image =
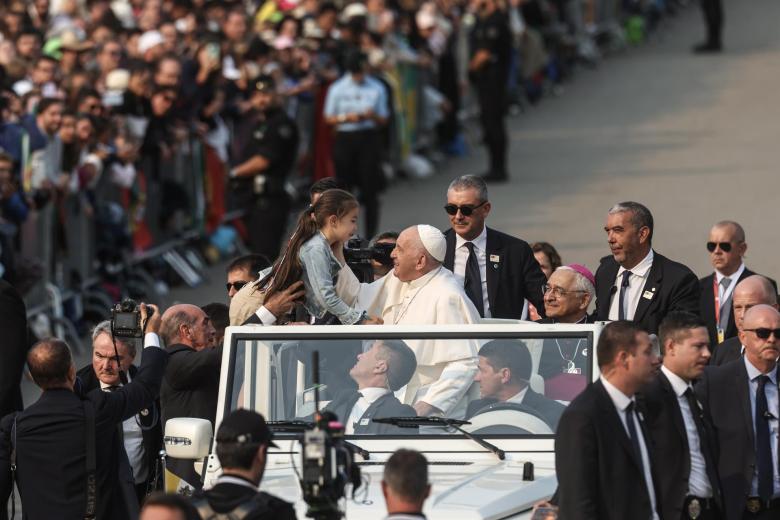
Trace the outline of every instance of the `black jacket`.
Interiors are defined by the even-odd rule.
[[[234,483],[220,482],[211,489],[195,496],[206,498],[210,507],[217,513],[227,513],[255,498],[255,509],[242,520],[295,520],[296,516],[293,506],[289,503],[267,493],[257,491],[249,487]]]
[[[168,347],[169,361],[162,384],[160,396],[164,424],[168,419],[180,417],[206,418],[214,425],[216,414],[222,355],[222,346],[197,351],[185,345],[175,344]]]
[[[702,319],[706,322],[708,331],[710,336],[710,343],[714,354],[720,346],[717,342],[717,324],[715,320],[715,305],[713,287],[713,281],[715,274],[713,273],[699,280],[700,292],[699,306]],[[727,327],[723,334],[725,339],[734,337],[738,334],[732,309],[729,314]],[[738,282],[749,276],[756,274],[756,273],[746,268],[738,279]],[[773,279],[769,279],[776,291],[777,291],[777,284]]]
[[[719,366],[741,358],[742,356],[742,344],[738,336],[736,336],[728,339],[715,347],[710,359],[710,365],[714,365]]]
[[[756,459],[753,424],[754,420],[751,408],[750,389],[747,371],[743,358],[722,365],[708,367],[696,388],[707,417],[714,427],[717,446],[718,471],[722,487],[724,507],[724,515],[727,520],[738,520],[742,518],[750,488]],[[780,410],[769,410],[776,416],[780,415]]]
[[[417,415],[413,407],[400,402],[392,392],[382,396],[371,404],[361,417],[354,429],[354,434],[391,435],[404,435],[417,432],[415,430],[405,429],[388,424],[375,423],[370,419],[377,418],[408,416],[412,417]],[[346,390],[337,394],[331,402],[326,406],[325,410],[333,412],[341,422],[345,424],[355,404],[359,398],[358,390]]]
[[[3,338],[0,344],[0,418],[14,411],[22,410],[22,398],[20,384],[27,353],[30,345],[28,341],[26,311],[24,302],[16,290],[4,280],[0,280],[0,329]]]
[[[660,323],[667,314],[673,311],[686,311],[699,315],[699,286],[697,277],[689,268],[654,252],[652,267],[648,273],[634,317],[633,321],[641,325],[650,333],[657,333]],[[609,312],[613,294],[617,297],[618,284],[617,275],[620,266],[611,255],[603,258],[595,275],[596,283],[596,309],[594,315],[596,321],[609,321]],[[644,294],[652,294],[651,298],[645,298]]]
[[[608,520],[649,519],[651,515],[651,503],[641,468],[632,449],[631,442],[615,407],[600,379],[591,384],[569,404],[561,417],[558,427],[555,442],[555,464],[558,486],[557,498],[560,518],[568,520]],[[644,432],[650,460],[654,460],[645,426],[640,420]]]
[[[662,371],[652,383],[643,388],[639,400],[644,411],[649,433],[653,443],[655,469],[658,476],[659,511],[661,518],[681,518],[683,505],[688,492],[690,469],[690,457],[687,433],[678,399],[666,375]],[[713,490],[713,496],[720,509],[722,501],[715,457],[716,449],[712,427],[706,420],[701,409],[692,411],[699,414],[704,420],[704,435],[700,435],[701,450],[707,466],[707,475]]]
[[[522,403],[518,408],[523,407],[528,407],[537,413],[554,432],[558,425],[561,416],[566,407],[557,401],[548,398],[528,388],[527,392]],[[491,398],[482,398],[469,403],[466,414],[467,419],[479,414],[489,412],[493,407],[511,404]]]
[[[163,436],[159,397],[156,397],[153,402],[144,407],[136,417],[142,429],[144,456],[148,470],[147,483],[147,490],[153,484],[159,453],[162,448],[162,440]],[[96,389],[100,389],[100,383],[91,364],[78,371],[77,375],[81,382],[81,389],[84,394]],[[128,371],[132,381],[137,375],[138,369],[132,364]],[[160,484],[162,479],[157,479]]]
[[[546,282],[546,278],[534,256],[532,249],[527,242],[487,227],[486,251],[486,281],[491,314],[492,318],[521,319],[525,299],[531,302],[536,308],[540,315],[544,317],[543,286]],[[445,232],[447,247],[444,262],[446,268],[453,270],[455,256],[456,234],[450,229]]]
[[[46,390],[37,402],[18,414],[16,431],[17,445],[18,484],[25,518],[31,520],[59,518],[75,519],[85,517],[86,458],[85,431],[86,426],[82,400],[75,392],[65,389]],[[133,505],[126,502],[117,477],[121,450],[118,425],[124,420],[134,416],[158,395],[168,355],[162,349],[150,347],[144,349],[140,368],[134,381],[114,392],[92,391],[85,397],[95,408],[97,506],[96,517],[100,519],[129,519],[129,510]],[[14,415],[8,415],[0,423],[0,500],[5,504],[11,490],[9,453]]]

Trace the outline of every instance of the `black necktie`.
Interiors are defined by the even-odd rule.
[[[466,242],[465,245],[468,249],[469,253],[466,264],[464,288],[467,295],[474,304],[481,317],[484,317],[484,313],[482,285],[479,262],[472,242]]]
[[[633,401],[626,407],[625,411],[627,426],[631,443],[635,453],[637,461],[639,465],[641,473],[644,479],[644,472],[642,455],[639,440],[634,421],[634,410],[635,404]]]
[[[765,390],[765,386],[771,379],[766,375],[760,375],[757,379],[758,384],[755,402],[755,419],[756,455],[756,461],[758,472],[758,495],[763,500],[769,500],[773,493],[773,465],[770,438],[769,417],[770,417]]]
[[[619,299],[618,320],[626,320],[625,304],[625,300],[627,296],[627,292],[629,285],[629,279],[631,275],[631,271],[624,271],[622,274],[622,278],[619,295]]]

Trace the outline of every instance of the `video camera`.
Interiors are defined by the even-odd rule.
[[[123,300],[111,309],[111,320],[112,334],[114,337],[130,339],[137,338],[142,338],[144,334],[143,325],[141,321],[140,305],[133,300],[128,298]],[[150,308],[146,306],[148,316],[150,313]]]
[[[390,255],[396,245],[389,243],[379,243],[369,246],[369,242],[363,238],[356,237],[348,241],[345,247],[344,252],[346,262],[361,283],[371,283],[374,279],[374,273],[371,261],[372,259],[385,266],[393,266],[393,261]]]
[[[353,498],[361,483],[361,475],[359,467],[355,463],[352,448],[344,439],[344,427],[332,412],[319,413],[319,355],[316,350],[312,355],[313,359],[314,398],[316,408],[315,421],[312,427],[304,431],[302,441],[302,467],[301,484],[304,501],[309,505],[306,515],[317,520],[339,520],[343,515],[338,506],[338,502],[345,496],[345,486],[351,482]]]

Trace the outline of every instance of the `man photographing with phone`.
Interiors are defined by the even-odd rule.
[[[33,381],[44,391],[38,401],[22,412],[4,417],[0,423],[0,499],[5,506],[15,479],[26,519],[59,518],[99,518],[126,519],[138,517],[138,504],[127,499],[135,495],[132,476],[121,474],[129,469],[117,426],[150,405],[158,394],[168,355],[161,349],[158,334],[162,317],[155,306],[142,304],[139,309],[141,326],[146,330],[141,364],[132,381],[111,392],[96,389],[82,396],[75,391],[76,371],[68,344],[56,338],[42,340],[33,346],[28,355],[27,361]]]

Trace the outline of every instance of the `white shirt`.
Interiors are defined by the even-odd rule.
[[[487,255],[486,251],[487,239],[487,234],[486,227],[485,226],[479,236],[470,242],[474,244],[474,250],[478,260],[482,289],[484,316],[486,318],[491,318],[486,277]],[[469,242],[456,233],[456,240],[453,272],[461,285],[465,285],[465,276],[466,266],[469,254],[469,249],[465,246]]]
[[[641,454],[644,477],[653,513],[652,520],[661,520],[657,512],[656,499],[650,466],[650,460],[641,426],[638,420],[638,412],[634,406],[633,419]],[[619,417],[625,429],[627,435],[630,439],[626,414],[626,409],[630,403],[635,403],[633,397],[629,397],[624,394],[601,375],[600,379],[615,407]]]
[[[746,267],[744,263],[741,264],[737,271],[728,276],[730,282],[725,291],[721,285],[721,281],[727,276],[715,269],[715,276],[719,291],[719,298],[722,306],[731,295],[735,288]]]
[[[507,399],[505,402],[511,403],[522,404],[525,396],[526,396],[528,390],[528,386],[525,387],[525,388],[513,396]]]
[[[772,417],[769,421],[770,435],[770,441],[773,464],[773,498],[780,496],[780,468],[778,468],[778,418],[777,416],[779,403],[778,398],[778,369],[776,368],[766,375],[770,377],[770,383],[765,385],[765,390],[767,401],[767,408]],[[751,424],[754,430],[754,439],[755,437],[755,420],[756,396],[758,385],[756,378],[762,374],[748,359],[746,355],[743,358],[746,368],[749,382],[751,409]],[[751,496],[758,496],[758,465],[755,464],[751,485]]]
[[[133,472],[134,481],[136,484],[144,482],[148,475],[149,467],[147,469],[145,453],[143,442],[143,433],[137,416],[134,416],[122,422],[124,447]],[[160,348],[160,341],[158,335],[154,333],[146,333],[144,340],[144,348]],[[100,387],[104,391],[110,386],[115,386],[117,385],[110,385],[100,382]],[[128,382],[131,380],[128,372]],[[122,386],[120,382],[118,386]]]
[[[359,390],[362,395],[355,404],[351,411],[345,426],[345,434],[353,434],[357,423],[358,423],[368,408],[376,401],[383,396],[390,393],[390,390],[386,388],[370,387]]]
[[[706,462],[701,449],[701,444],[693,413],[684,394],[692,386],[670,370],[665,365],[660,368],[669,381],[678,400],[684,423],[688,443],[690,459],[689,490],[687,494],[703,498],[712,497],[712,488],[706,470]]]
[[[625,320],[633,320],[645,284],[647,276],[652,266],[654,255],[652,248],[647,256],[633,268],[629,269],[632,273],[629,278],[629,286],[626,291],[625,302]],[[616,290],[614,289],[608,317],[611,322],[619,319],[619,310],[620,292],[622,280],[622,273],[628,270],[621,266],[618,271],[614,286]]]

